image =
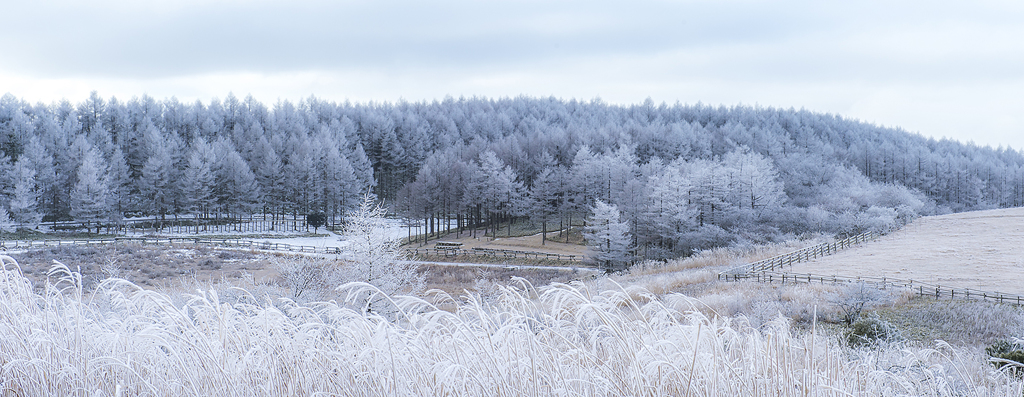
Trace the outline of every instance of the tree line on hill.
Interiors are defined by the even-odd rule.
[[[628,230],[630,252],[646,258],[667,258],[725,244],[768,241],[806,232],[845,234],[890,227],[918,215],[1012,206],[1024,204],[1024,156],[1014,150],[939,140],[831,115],[791,109],[643,103],[630,105],[549,98],[450,98],[433,102],[338,103],[311,97],[297,102],[279,101],[270,107],[250,97],[183,103],[174,98],[159,101],[146,95],[122,101],[93,94],[81,103],[30,104],[7,93],[0,101],[0,222],[34,225],[44,221],[73,220],[101,226],[132,216],[212,218],[240,218],[262,213],[274,218],[322,212],[335,221],[356,206],[367,191],[384,200],[395,213],[436,230],[442,224],[495,229],[513,222],[531,222],[546,231],[565,231],[602,207],[602,213],[618,213]]]

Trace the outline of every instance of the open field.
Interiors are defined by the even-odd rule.
[[[923,217],[897,231],[873,241],[824,257],[796,264],[782,270],[794,273],[810,273],[818,275],[867,276],[899,278],[958,288],[969,288],[1024,295],[1024,208],[994,210],[970,212],[939,216]]]

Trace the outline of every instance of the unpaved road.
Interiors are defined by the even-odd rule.
[[[827,275],[888,277],[906,279],[958,288],[971,288],[1024,295],[1024,208],[1012,208],[926,217],[922,217],[898,231],[834,255],[794,265],[788,272]]]

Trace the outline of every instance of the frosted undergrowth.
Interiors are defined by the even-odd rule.
[[[641,290],[621,288],[597,292],[580,285],[555,284],[538,290],[524,283],[517,288],[505,288],[489,299],[471,296],[456,300],[439,294],[429,298],[394,297],[387,313],[367,312],[359,301],[372,286],[352,283],[341,288],[355,298],[348,302],[321,302],[304,305],[252,296],[225,302],[216,291],[200,291],[182,303],[168,295],[139,288],[123,280],[107,279],[88,295],[82,293],[79,276],[58,265],[54,271],[63,281],[35,294],[13,260],[5,256],[0,283],[0,394],[31,395],[355,395],[617,396],[628,395],[822,395],[1022,395],[1021,380],[999,372],[974,353],[941,344],[932,349],[849,350],[831,338],[813,333],[794,335],[783,318],[759,330],[746,326],[744,319],[712,320],[692,310],[694,301],[677,293],[656,297]]]

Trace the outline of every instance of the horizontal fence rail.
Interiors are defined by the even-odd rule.
[[[844,239],[829,243],[823,243],[766,259],[743,265],[724,271],[719,275],[740,275],[754,273],[774,271],[778,269],[798,263],[833,254],[839,251],[864,242],[872,240],[882,235],[876,232],[867,232]]]
[[[408,252],[415,255],[431,255],[451,257],[464,256],[503,258],[545,259],[550,260],[576,262],[583,262],[583,255],[569,255],[529,251],[497,249],[482,248],[478,247],[472,249],[468,249],[448,247],[436,247],[432,248],[409,249]]]
[[[1015,294],[969,288],[958,288],[906,279],[885,277],[822,275],[808,273],[762,272],[761,273],[739,274],[722,274],[719,279],[726,281],[738,281],[747,280],[768,283],[792,284],[801,283],[842,284],[858,284],[862,283],[880,289],[886,289],[895,288],[908,290],[919,296],[926,297],[957,299],[982,300],[1003,303],[1010,303],[1020,305],[1024,304],[1024,296]]]
[[[46,240],[35,240],[31,241],[11,240],[0,241],[0,250],[39,249],[49,247],[72,246],[87,246],[120,243],[134,243],[152,245],[187,244],[227,246],[232,247],[241,247],[261,250],[329,254],[340,254],[344,252],[338,247],[326,247],[308,246],[238,239],[221,239],[182,237],[155,238],[151,237],[117,237],[105,239]]]

